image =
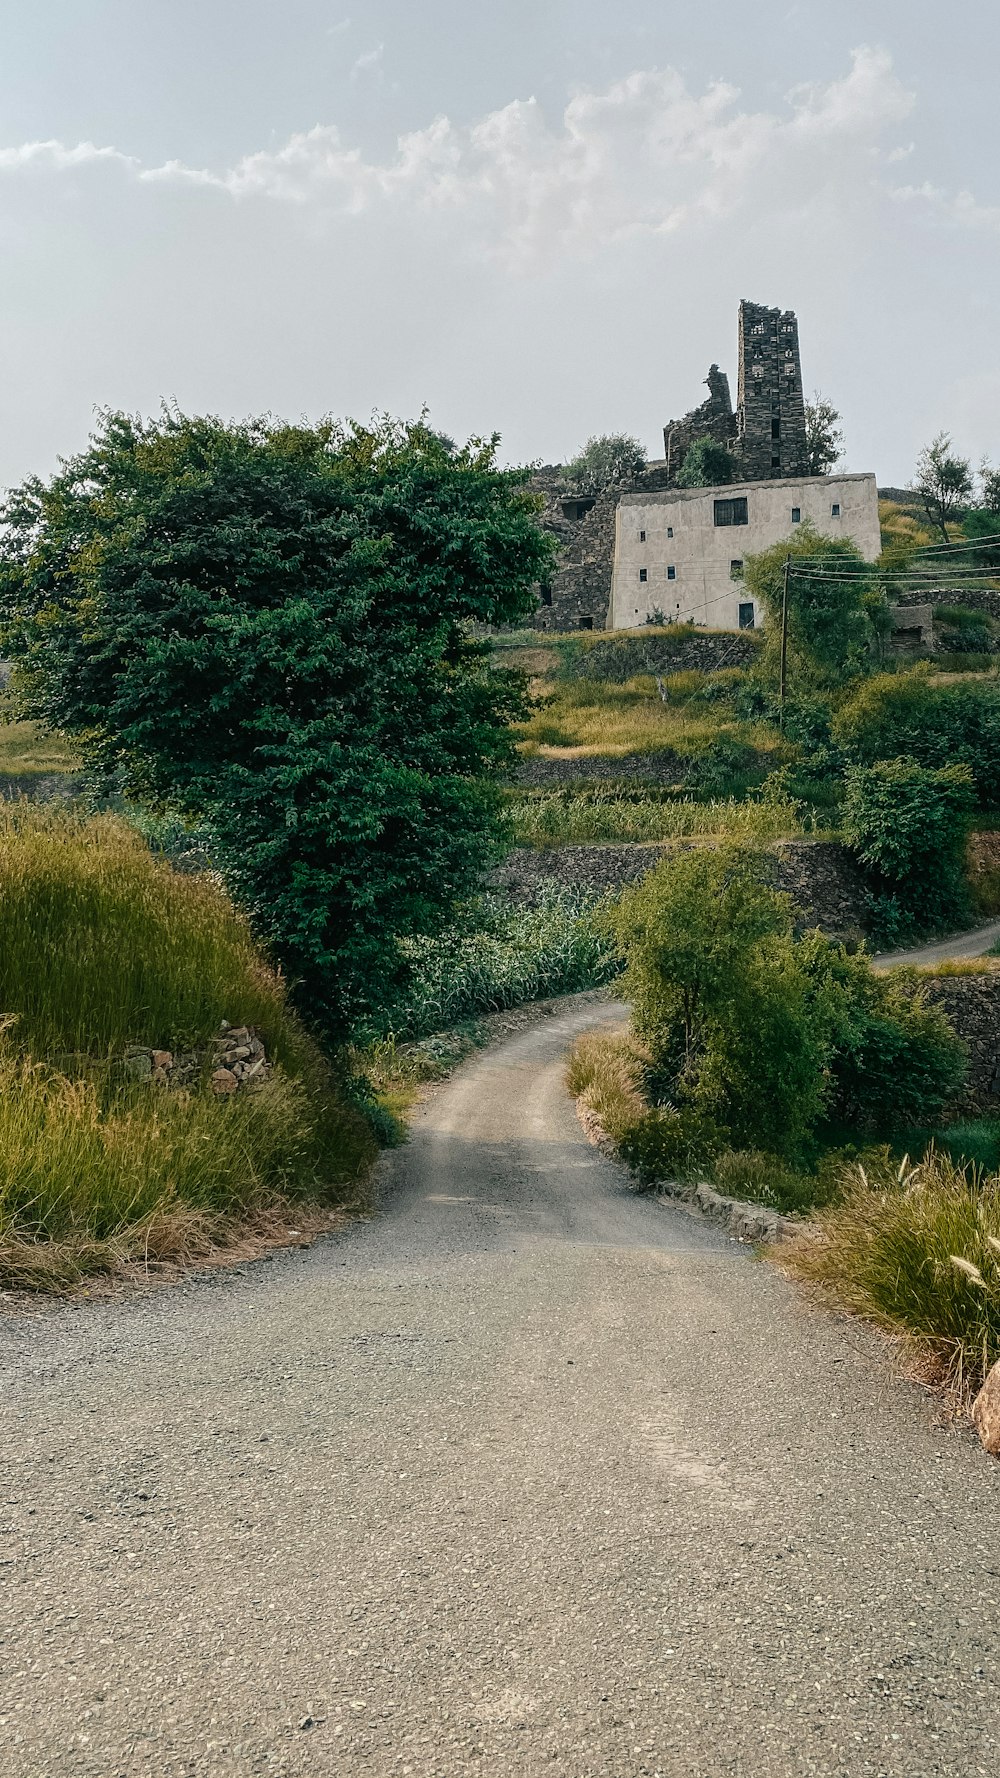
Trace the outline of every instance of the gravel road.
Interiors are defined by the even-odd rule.
[[[680,1209],[633,1196],[621,1172],[584,1143],[561,1080],[569,1040],[609,1010],[576,1003],[469,1064],[423,1108],[409,1146],[388,1159],[380,1215],[304,1252],[131,1299],[8,1318],[3,1324],[0,1771],[4,1778],[200,1778],[234,1774],[521,1778],[935,1777],[995,1774],[1000,1725],[997,1662],[1000,1609],[1000,1468],[971,1438],[936,1427],[929,1399],[893,1374],[876,1337],[812,1308],[771,1268]]]

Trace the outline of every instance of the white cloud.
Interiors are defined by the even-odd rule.
[[[967,189],[952,194],[926,181],[918,186],[904,186],[893,189],[891,196],[899,202],[914,205],[922,205],[931,217],[946,224],[991,233],[1000,231],[1000,207],[980,204]]]
[[[875,179],[885,132],[909,115],[915,99],[900,83],[885,50],[863,47],[854,50],[848,72],[838,79],[795,89],[782,113],[740,109],[738,89],[721,81],[693,93],[675,69],[636,71],[600,92],[580,91],[568,102],[559,121],[550,124],[535,99],[517,100],[467,126],[440,116],[423,129],[399,137],[393,157],[369,161],[328,123],[294,135],[278,150],[260,150],[222,171],[192,168],[176,158],[150,169],[114,149],[44,143],[0,151],[0,169],[15,170],[37,159],[60,171],[94,160],[112,161],[141,181],[217,189],[238,200],[261,199],[312,207],[321,215],[357,216],[377,206],[400,204],[438,215],[459,212],[470,247],[524,264],[595,251],[638,235],[664,235],[725,220],[756,206],[764,213],[792,216],[810,210],[834,192],[846,204]],[[377,70],[384,52],[382,45],[358,58],[353,72]]]
[[[375,48],[359,55],[351,68],[351,79],[356,80],[379,71],[384,55],[384,43],[380,43]]]
[[[140,163],[134,158],[112,147],[100,147],[88,141],[69,147],[56,140],[30,142],[16,147],[0,148],[0,170],[12,171],[35,166],[46,167],[52,170],[61,171],[96,162],[117,164],[128,169],[139,170]]]

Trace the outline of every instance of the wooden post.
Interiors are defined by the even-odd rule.
[[[787,667],[788,607],[788,594],[790,567],[790,556],[785,560],[782,600],[779,695],[779,727],[783,731],[784,727]]]

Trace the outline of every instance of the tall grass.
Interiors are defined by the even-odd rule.
[[[561,845],[612,842],[653,842],[700,836],[742,837],[762,843],[803,832],[800,806],[791,801],[739,802],[733,799],[705,802],[617,796],[596,791],[583,794],[556,792],[515,799],[510,807],[516,844],[540,848]]]
[[[190,1247],[195,1223],[204,1247],[206,1218],[256,1214],[288,1197],[341,1198],[361,1180],[375,1152],[371,1128],[333,1068],[287,1007],[284,984],[255,949],[249,930],[217,884],[205,877],[182,877],[153,857],[134,830],[115,817],[80,818],[21,804],[0,813],[0,1202],[0,1279],[64,1285],[88,1270],[113,1269],[142,1242],[160,1257]],[[260,1089],[220,1102],[204,1082],[178,1093],[126,1079],[119,1060],[129,1042],[167,1048],[208,1046],[222,1019],[258,1026],[276,1069]]]
[[[0,723],[0,776],[29,777],[75,772],[80,769],[81,759],[70,742],[61,735],[42,729],[36,722],[22,722]]]
[[[405,1000],[385,1016],[397,1038],[414,1038],[445,1029],[480,1013],[498,1011],[541,998],[596,987],[609,980],[618,966],[611,941],[593,915],[592,900],[568,889],[551,888],[530,908],[515,906],[500,898],[488,897],[471,913],[467,929],[455,928],[439,938],[403,941],[403,946],[413,970]]]
[[[824,1285],[843,1304],[916,1341],[963,1394],[976,1388],[1000,1353],[1000,1173],[987,1174],[931,1149],[920,1165],[894,1167],[885,1155],[866,1167],[856,1166],[845,1172],[839,1200],[819,1213],[814,1235],[782,1250],[781,1259],[796,1275]]]
[[[291,1038],[283,982],[263,964],[247,926],[218,885],[205,876],[181,876],[152,856],[138,833],[116,816],[85,817],[21,803],[0,810],[0,1013],[16,1016],[15,1036],[37,1057],[120,1052],[131,1043],[170,1048],[207,1044],[222,1020],[259,1025],[273,1049],[287,1049]]]

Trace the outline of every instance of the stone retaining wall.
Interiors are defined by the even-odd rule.
[[[532,905],[547,884],[579,888],[598,894],[615,893],[648,874],[666,854],[677,850],[677,842],[566,846],[540,850],[522,848],[515,851],[490,874],[489,885],[522,904]],[[775,885],[790,895],[801,912],[802,927],[819,926],[827,935],[855,945],[865,934],[867,897],[863,879],[847,848],[837,843],[794,840],[775,845]]]
[[[962,974],[920,977],[929,1001],[943,1008],[958,1034],[969,1047],[969,1077],[960,1107],[965,1111],[996,1115],[1000,1110],[1000,971],[985,971],[981,974]]]
[[[516,785],[533,788],[639,783],[672,785],[684,782],[692,761],[669,749],[661,749],[647,754],[632,754],[619,757],[603,755],[574,758],[554,758],[541,755],[522,756],[515,772]]]
[[[745,668],[752,664],[759,645],[754,632],[693,632],[679,626],[674,636],[667,630],[634,631],[581,648],[572,664],[573,676],[620,684],[639,674],[668,674],[679,671],[694,670],[709,673],[725,668]]]

